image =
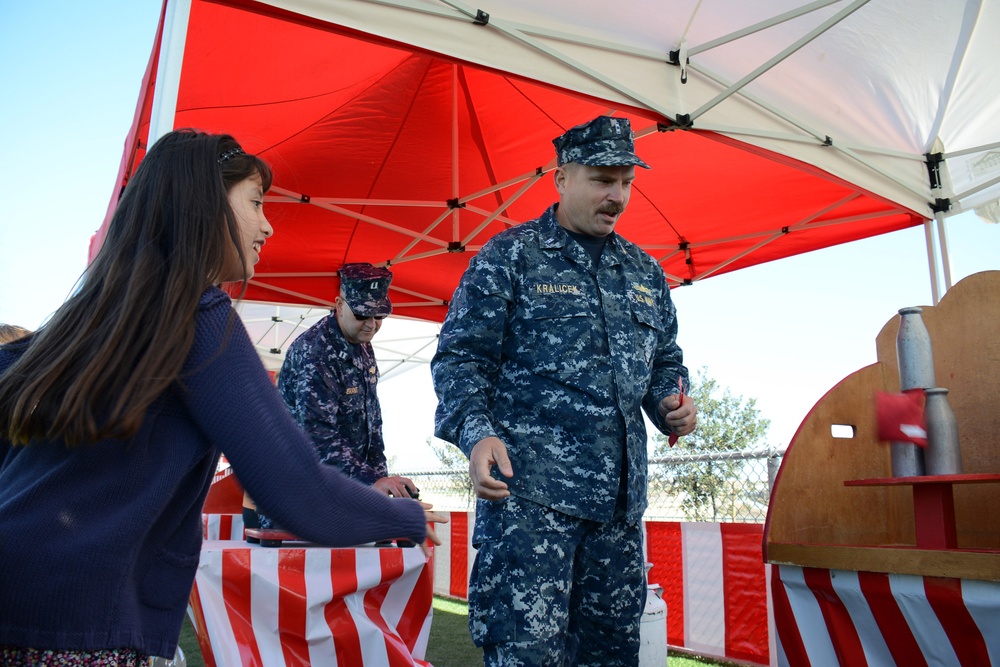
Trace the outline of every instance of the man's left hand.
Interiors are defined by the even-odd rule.
[[[697,423],[697,409],[691,397],[685,394],[673,394],[662,399],[658,405],[658,411],[665,424],[678,436],[683,436],[689,434],[695,430]]]
[[[408,478],[399,476],[391,476],[378,479],[371,487],[381,493],[388,496],[400,498],[417,498],[419,491],[413,481]]]

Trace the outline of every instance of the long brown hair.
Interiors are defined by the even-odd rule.
[[[259,176],[266,192],[273,176],[267,165],[255,156],[244,153],[233,137],[180,129],[164,136],[149,150],[125,188],[111,220],[103,247],[81,278],[75,292],[33,336],[24,353],[0,377],[0,437],[18,446],[35,439],[58,439],[70,447],[110,437],[127,438],[138,432],[149,406],[179,375],[194,338],[194,321],[200,297],[206,288],[219,282],[235,248],[243,266],[243,250],[237,222],[226,196],[231,188],[246,178]]]

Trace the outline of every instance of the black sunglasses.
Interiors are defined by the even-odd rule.
[[[387,315],[373,316],[363,316],[356,313],[350,307],[348,303],[342,297],[338,297],[336,301],[343,303],[348,309],[357,321],[365,321],[369,319],[374,319],[377,321],[381,321],[385,319]]]

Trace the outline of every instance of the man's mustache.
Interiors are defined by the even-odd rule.
[[[598,213],[610,215],[617,215],[621,214],[624,210],[624,205],[615,203],[607,203],[598,208]]]

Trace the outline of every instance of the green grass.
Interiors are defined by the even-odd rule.
[[[425,659],[436,667],[472,667],[482,664],[482,651],[473,644],[468,629],[468,605],[463,601],[435,596],[433,604],[433,617]]]
[[[425,659],[436,667],[475,667],[482,664],[482,651],[475,647],[470,638],[467,624],[468,608],[464,601],[435,596],[433,604],[434,614]],[[185,618],[179,642],[184,653],[188,667],[205,667],[195,633],[189,619]],[[726,665],[732,664],[671,652],[668,658],[667,667],[700,667]]]
[[[668,667],[696,667],[717,666],[730,667],[735,664],[691,655],[668,651]]]
[[[467,625],[468,607],[464,601],[440,597],[434,597],[434,613],[428,645],[426,659],[436,667],[475,667],[482,664],[482,651],[475,647],[470,638]],[[678,653],[670,652],[666,663],[667,667],[694,667],[727,666],[731,664]]]
[[[184,622],[179,640],[180,647],[184,654],[187,667],[204,667],[205,664],[200,650],[196,634],[189,618],[186,616]]]

